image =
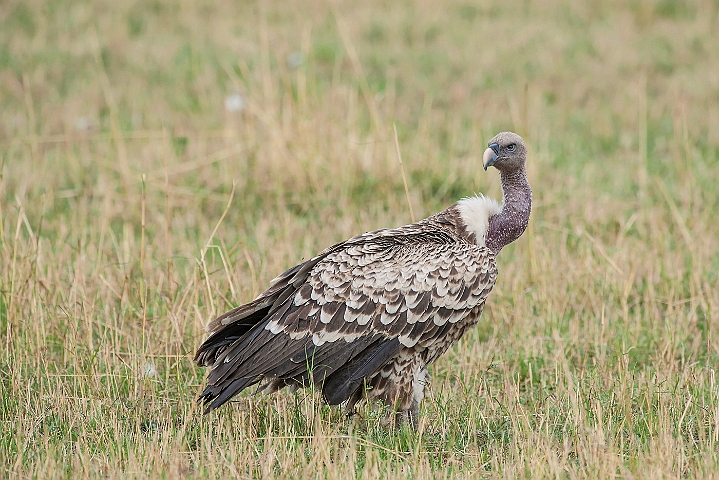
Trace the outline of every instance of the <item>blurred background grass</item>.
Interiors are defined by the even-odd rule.
[[[127,2],[11,1],[0,4],[0,422],[0,462],[5,476],[187,476],[370,477],[717,476],[719,407],[715,374],[718,357],[719,192],[719,3],[641,0],[600,2],[524,1],[207,2]],[[479,159],[488,139],[500,130],[515,130],[528,140],[535,203],[529,231],[500,255],[500,276],[481,324],[432,368],[433,381],[419,434],[386,431],[375,407],[351,422],[309,393],[243,398],[214,415],[203,418],[193,404],[204,374],[189,361],[212,316],[256,296],[273,276],[330,244],[364,231],[410,221],[395,149],[392,125],[397,127],[414,213],[424,217],[475,191],[501,197],[497,172],[482,172]]]

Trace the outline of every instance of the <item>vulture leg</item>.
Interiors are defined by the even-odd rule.
[[[404,410],[397,411],[395,414],[395,425],[398,430],[404,425],[406,425],[413,430],[417,430],[418,426],[419,412],[419,402],[413,399],[408,409]]]
[[[424,391],[429,379],[428,371],[426,367],[421,366],[416,369],[412,378],[411,390],[407,396],[405,401],[401,403],[402,407],[396,412],[395,423],[398,428],[406,424],[414,430],[418,428],[419,412],[419,406],[424,396]]]

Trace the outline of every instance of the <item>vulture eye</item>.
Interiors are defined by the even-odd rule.
[[[507,150],[510,152],[514,152],[516,149],[516,144],[513,143],[507,146]]]

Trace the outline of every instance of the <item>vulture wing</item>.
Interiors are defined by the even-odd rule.
[[[198,364],[212,367],[208,377],[208,385],[200,397],[210,410],[220,406],[241,390],[264,379],[280,379],[282,386],[289,384],[304,385],[310,380],[322,386],[324,397],[331,404],[338,404],[348,399],[362,384],[364,380],[374,374],[403,348],[423,349],[442,339],[449,328],[466,317],[473,308],[482,305],[494,285],[497,273],[495,255],[485,247],[474,245],[448,232],[420,230],[415,225],[369,232],[329,248],[316,257],[281,274],[269,289],[252,302],[230,311],[209,324],[210,336],[198,350],[195,359]]]

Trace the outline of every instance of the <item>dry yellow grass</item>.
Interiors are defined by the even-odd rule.
[[[625,477],[719,477],[719,389],[715,373],[719,359],[719,74],[719,4],[715,1],[562,2],[558,0],[487,2],[436,1],[304,2],[39,2],[5,1],[0,12],[0,477],[230,477],[328,478]],[[366,230],[409,222],[410,216],[391,127],[396,123],[414,215],[422,218],[477,190],[499,197],[498,174],[480,170],[480,157],[487,140],[499,130],[516,130],[528,140],[535,207],[528,232],[500,255],[500,278],[479,326],[431,368],[433,378],[418,434],[381,427],[382,412],[370,405],[352,422],[308,392],[261,397],[242,395],[236,403],[204,418],[194,402],[205,373],[190,363],[207,321],[231,306],[251,299],[279,272],[332,243]]]

